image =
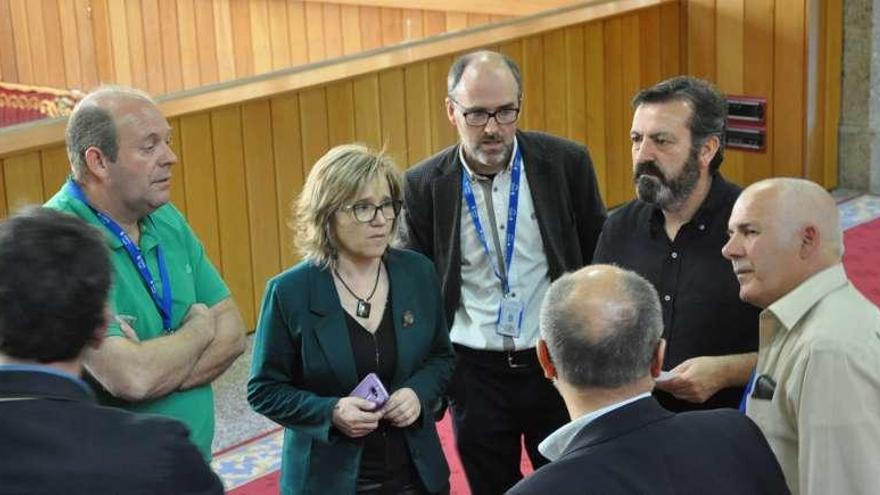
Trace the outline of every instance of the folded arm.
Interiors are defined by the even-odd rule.
[[[210,318],[214,327],[214,338],[202,353],[181,385],[180,389],[189,389],[212,381],[220,375],[244,352],[246,343],[245,328],[240,312],[231,297],[221,301],[209,309]]]

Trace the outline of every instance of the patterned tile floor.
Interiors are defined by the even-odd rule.
[[[257,426],[264,428],[261,436],[254,440],[229,448],[217,454],[212,462],[212,467],[220,476],[228,491],[280,468],[280,457],[282,445],[283,432],[279,428],[270,429],[271,422]],[[880,217],[880,197],[871,195],[855,195],[847,191],[837,191],[834,196],[838,199],[842,225],[844,230]],[[218,430],[224,430],[223,417],[218,413]],[[238,383],[235,390],[244,390],[244,383]],[[236,421],[234,418],[226,421]]]

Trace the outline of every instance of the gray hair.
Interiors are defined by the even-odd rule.
[[[522,78],[521,72],[517,64],[509,57],[502,53],[486,50],[482,50],[463,55],[457,58],[453,63],[449,70],[447,78],[447,93],[451,95],[459,83],[467,67],[474,61],[481,57],[488,57],[497,58],[503,61],[510,71],[517,85],[517,92],[518,98],[522,98],[523,91]]]
[[[651,283],[634,272],[622,270],[617,289],[600,301],[584,302],[584,297],[577,293],[578,279],[572,274],[565,274],[552,284],[545,296],[540,317],[541,333],[560,379],[578,388],[614,388],[633,383],[647,374],[663,329],[662,311],[657,293]]]

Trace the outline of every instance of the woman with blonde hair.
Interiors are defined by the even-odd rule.
[[[451,376],[454,361],[433,265],[420,254],[389,247],[398,226],[402,195],[402,181],[390,158],[358,144],[335,147],[316,162],[296,203],[294,224],[295,240],[304,261],[268,281],[258,324],[247,397],[253,409],[285,427],[281,490],[285,494],[415,494],[448,492],[449,473],[431,413]],[[364,379],[368,381],[367,394],[352,393]],[[382,386],[387,389],[387,398],[381,395]]]

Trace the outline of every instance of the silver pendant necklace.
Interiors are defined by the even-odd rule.
[[[333,272],[346,290],[350,294],[356,299],[357,303],[355,312],[357,317],[364,318],[369,318],[371,311],[371,303],[369,302],[375,293],[377,288],[382,265],[381,260],[377,268],[377,269],[376,276],[373,287],[369,295],[365,298],[361,298],[352,290],[341,276],[336,268],[333,269]]]

